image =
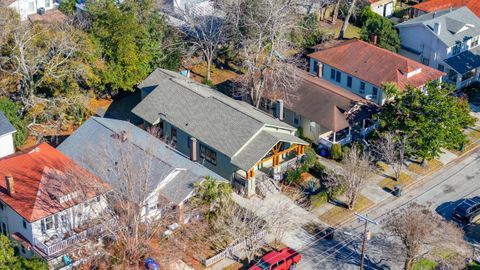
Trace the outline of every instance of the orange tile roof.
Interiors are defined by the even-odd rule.
[[[466,6],[473,12],[480,17],[480,0],[430,0],[414,5],[413,8],[427,12],[431,12],[451,8],[456,8]]]
[[[30,222],[33,222],[56,213],[104,193],[111,189],[108,185],[75,163],[70,159],[54,148],[46,143],[43,143],[35,147],[0,159],[0,200],[9,206],[21,216]],[[6,176],[13,176],[14,184],[15,193],[11,195],[7,194]]]
[[[423,85],[428,81],[438,79],[446,74],[444,73],[415,61],[395,53],[360,40],[349,40],[335,46],[313,53],[308,56],[319,61],[376,86],[380,86],[384,83],[394,82],[400,89],[404,89],[409,85],[415,87],[419,87]],[[420,73],[411,76],[407,78],[406,73],[421,69]]]

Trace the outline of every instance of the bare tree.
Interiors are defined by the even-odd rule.
[[[385,233],[401,241],[405,259],[404,270],[412,270],[416,262],[423,257],[435,250],[442,249],[450,250],[455,254],[461,255],[465,244],[463,237],[463,232],[459,227],[452,223],[446,221],[433,213],[426,207],[416,203],[412,203],[398,212],[396,212],[387,217],[384,227]]]
[[[269,226],[267,222],[253,212],[236,204],[235,202],[231,201],[222,210],[213,224],[214,227],[217,234],[213,236],[211,240],[216,241],[220,241],[222,242],[226,240],[230,243],[239,243],[243,241],[245,242],[244,250],[248,262],[251,262],[261,247],[265,245],[264,237],[264,233],[268,231]]]
[[[339,13],[340,7],[342,0],[337,0],[334,6],[334,10],[332,16],[332,24],[335,24],[337,20]]]
[[[240,81],[244,87],[245,92],[249,95],[254,106],[258,107],[269,89],[271,96],[285,99],[288,103],[289,96],[296,86],[295,79],[296,68],[292,64],[293,58],[286,56],[290,47],[289,36],[292,30],[297,25],[293,0],[267,0],[251,1],[243,0],[237,1],[223,0],[222,5],[229,22],[230,31],[238,33],[234,40],[238,43],[234,46],[240,51],[241,65],[244,74]]]
[[[327,182],[326,181],[327,186],[331,188],[342,187],[346,189],[347,204],[348,209],[354,209],[359,193],[366,183],[373,172],[372,160],[370,156],[365,153],[354,144],[348,153],[344,153],[341,169],[332,170],[328,173]]]
[[[185,22],[178,28],[184,35],[189,43],[191,44],[190,53],[194,53],[199,51],[203,54],[207,67],[205,80],[210,82],[211,78],[211,70],[213,62],[222,46],[227,40],[227,32],[226,25],[223,20],[227,19],[222,12],[222,11],[215,6],[206,5],[203,9],[198,7],[196,8],[187,7],[181,10],[182,20]]]
[[[392,133],[386,133],[372,145],[373,152],[377,155],[384,161],[391,166],[394,172],[394,176],[397,181],[400,180],[402,170],[405,163],[406,143],[406,137],[399,138]]]
[[[348,26],[350,18],[355,8],[357,0],[351,0],[351,1],[346,17],[345,17],[343,22],[342,27],[339,33],[339,39],[344,39],[344,36]]]

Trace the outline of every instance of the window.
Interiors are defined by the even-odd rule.
[[[5,223],[3,222],[2,221],[1,233],[6,236],[7,234],[7,228]]]
[[[297,125],[298,125],[300,120],[299,121],[299,117],[295,112],[294,114],[294,124]]]
[[[50,1],[52,0],[45,0],[45,6],[46,8],[50,8]]]
[[[333,81],[335,78],[336,71],[333,69],[331,69],[331,76],[330,77]]]
[[[217,162],[216,157],[216,152],[209,148],[203,145],[200,145],[200,157],[206,160],[211,163],[211,164],[216,165]]]
[[[27,229],[27,224],[25,220],[23,220],[22,223],[24,229]]]
[[[479,36],[472,38],[471,45],[470,47],[473,48],[477,46],[478,46],[479,42],[479,38],[480,40]]]
[[[423,57],[422,62],[423,64],[428,66],[429,64],[429,58],[427,58]]]
[[[21,253],[25,254],[26,253],[25,249],[23,245],[19,245],[21,246]]]
[[[341,81],[341,72],[340,71],[336,71],[336,81],[340,83]]]
[[[364,94],[365,92],[365,82],[360,82],[360,89],[359,90],[360,94]]]
[[[351,88],[352,86],[352,77],[351,76],[347,76],[347,87]]]
[[[309,127],[310,133],[314,134],[315,132],[316,127],[316,123],[312,121],[311,121],[309,125]]]
[[[313,73],[316,75],[318,75],[319,71],[319,65],[317,61],[314,61],[313,64]]]
[[[3,203],[0,202],[0,209],[3,210],[4,210],[4,207]]]
[[[461,48],[461,44],[458,44],[452,47],[452,55],[456,55],[456,54],[460,53]]]
[[[44,233],[48,230],[52,229],[54,224],[53,223],[53,216],[50,216],[42,220],[41,221],[41,227],[42,233]]]
[[[438,64],[438,70],[444,72],[445,70],[445,69],[444,65],[440,64]]]
[[[377,98],[378,94],[378,88],[377,87],[373,87],[372,92],[372,96],[373,98]]]
[[[178,142],[177,141],[177,131],[176,127],[173,127],[172,125],[171,130],[171,138],[174,143]]]

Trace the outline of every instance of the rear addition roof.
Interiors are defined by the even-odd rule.
[[[468,50],[444,60],[450,67],[460,74],[464,74],[473,69],[480,67],[480,47],[476,47],[476,48],[469,50]]]
[[[311,54],[308,56],[353,76],[377,86],[381,86],[383,83],[394,82],[400,89],[404,89],[409,85],[414,87],[418,87],[422,86],[431,80],[439,79],[444,73],[395,53],[360,40],[350,40],[334,46]]]

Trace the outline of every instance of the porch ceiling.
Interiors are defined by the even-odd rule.
[[[257,163],[279,142],[286,142],[294,144],[308,145],[308,143],[304,141],[293,135],[278,132],[270,131],[261,131],[250,143],[232,158],[232,163],[236,166],[243,170],[247,171],[251,169]]]

